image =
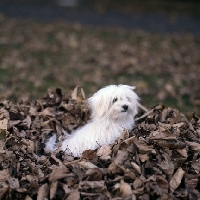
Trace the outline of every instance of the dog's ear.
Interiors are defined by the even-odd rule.
[[[106,95],[100,91],[100,92],[95,93],[94,95],[87,100],[88,102],[89,107],[91,111],[92,118],[97,117],[101,117],[105,114],[108,109],[109,104],[108,99]]]

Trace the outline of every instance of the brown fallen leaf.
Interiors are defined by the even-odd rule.
[[[142,162],[148,161],[149,159],[149,158],[148,154],[138,154],[139,158],[141,161]]]
[[[80,198],[80,191],[79,193],[78,189],[77,189],[72,192],[71,193],[66,199],[67,200],[79,200]]]
[[[9,179],[9,184],[11,189],[18,189],[20,187],[18,179],[11,177]]]
[[[170,178],[171,176],[174,172],[174,168],[175,168],[174,164],[171,160],[171,156],[168,154],[166,153],[162,155],[164,159],[162,162],[157,164],[164,172],[165,174],[169,175]]]
[[[144,152],[147,153],[151,152],[151,153],[155,154],[156,153],[155,150],[152,145],[148,145],[147,142],[146,142],[142,140],[138,140],[136,137],[133,142],[134,142],[134,143],[137,147],[139,150],[140,151],[144,153]]]
[[[8,119],[4,118],[5,119],[0,120],[0,130],[7,130],[8,123]]]
[[[30,128],[31,123],[31,119],[30,116],[27,116],[25,119],[21,120],[20,124],[19,122],[19,127],[24,127],[24,129],[26,129]]]
[[[185,172],[182,168],[178,168],[177,170],[171,179],[169,183],[171,193],[172,192],[173,193],[175,189],[177,189],[180,184],[182,179]]]
[[[127,178],[133,180],[135,180],[136,176],[131,170],[127,169],[122,166],[119,165],[114,162],[112,162],[109,166],[107,170],[108,170],[108,174],[122,174]]]
[[[38,114],[40,114],[44,117],[55,117],[55,113],[54,108],[49,107],[45,108],[41,113]]]
[[[2,170],[0,170],[0,182],[8,181],[8,180],[10,176],[9,175],[9,171],[6,169]]]
[[[0,189],[0,200],[3,200],[4,199],[6,195],[9,190],[9,185],[5,183],[1,183],[3,184],[0,184],[1,188]]]
[[[187,149],[185,148],[181,149],[176,149],[176,150],[179,154],[185,158],[189,157],[188,156]]]
[[[50,199],[53,199],[55,197],[57,189],[58,181],[53,181],[55,182],[52,182],[49,189],[50,191]]]
[[[111,152],[111,147],[108,145],[102,145],[97,151],[97,156],[102,157],[100,156],[106,157],[104,156],[109,156],[110,155],[112,151]]]
[[[63,178],[66,178],[67,177],[69,172],[68,168],[64,167],[57,167],[59,168],[54,168],[52,172],[50,173],[49,178],[48,178],[51,183]]]
[[[124,150],[118,150],[116,157],[114,161],[115,163],[120,165],[121,164],[126,160],[127,160],[128,156],[128,152]]]
[[[150,135],[149,139],[154,141],[157,140],[175,140],[177,139],[175,135],[170,131],[166,130],[162,131],[158,130],[160,131],[154,131],[150,133]]]
[[[25,199],[26,200],[32,200],[32,199],[28,194]]]
[[[200,170],[200,160],[198,159],[199,160],[194,160],[191,165],[194,170],[195,170],[196,174],[199,174]]]
[[[81,160],[78,164],[82,167],[86,169],[96,168],[98,167],[90,162],[82,161]]]
[[[116,185],[115,186],[115,196],[120,197],[127,197],[132,195],[133,194],[130,184],[126,183],[123,179]]]
[[[38,177],[30,174],[29,174],[27,175],[26,176],[26,180],[31,183],[32,182],[37,182],[38,181]]]
[[[190,146],[192,150],[199,152],[200,150],[200,144],[199,143],[186,141],[186,143]]]
[[[38,188],[37,200],[44,200],[48,199],[49,191],[49,187],[47,183],[46,183],[42,185],[41,185],[39,189]]]
[[[144,184],[144,180],[142,180],[142,179],[137,177],[134,181],[133,184],[134,189],[137,190],[137,189],[142,187]]]
[[[33,106],[30,106],[29,112],[30,116],[36,116],[37,114],[37,107],[36,107],[32,105]]]
[[[84,192],[88,192],[92,190],[94,194],[95,193],[103,193],[106,189],[105,185],[105,181],[101,180],[102,181],[82,181],[80,182],[78,187],[79,189],[79,191]]]
[[[172,149],[182,149],[186,147],[186,144],[185,143],[181,141],[169,140],[160,140],[156,142],[158,143],[157,144],[162,147]]]
[[[103,175],[102,171],[98,168],[91,168],[93,169],[88,169],[85,173],[84,180],[91,181],[98,181],[102,180]]]
[[[84,100],[85,100],[85,94],[83,90],[80,86],[76,86],[71,96],[72,96],[72,99],[78,101],[78,102]]]
[[[136,162],[131,162],[131,166],[135,169],[138,174],[141,174],[141,170],[140,166],[135,163]]]

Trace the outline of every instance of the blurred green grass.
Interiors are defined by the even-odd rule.
[[[30,94],[32,99],[40,99],[49,87],[59,87],[66,91],[72,90],[77,84],[83,87],[87,97],[91,96],[93,93],[103,86],[111,84],[123,84],[134,85],[137,87],[136,91],[139,95],[143,104],[147,107],[151,107],[159,103],[174,107],[187,114],[193,112],[200,114],[200,86],[199,82],[200,66],[200,37],[188,34],[156,34],[139,31],[129,31],[118,29],[109,30],[105,29],[83,27],[79,24],[68,23],[60,21],[45,23],[36,21],[11,19],[0,17],[0,99],[12,99],[16,100]]]

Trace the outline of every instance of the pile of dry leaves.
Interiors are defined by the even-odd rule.
[[[200,118],[194,115],[192,120],[188,121],[178,110],[159,105],[155,107],[147,112],[141,111],[136,120],[137,124],[130,134],[125,130],[114,145],[104,146],[95,151],[89,150],[84,152],[82,158],[76,158],[66,155],[62,152],[49,153],[44,151],[44,143],[54,132],[60,138],[65,130],[70,131],[87,122],[89,113],[84,97],[84,93],[80,88],[76,88],[72,95],[62,93],[61,89],[52,90],[48,90],[47,96],[34,102],[27,99],[23,99],[18,103],[6,101],[0,103],[0,199],[24,199],[28,200],[35,199],[41,200],[48,199],[66,199],[70,200],[87,199],[139,199],[143,200],[156,199],[200,199]]]

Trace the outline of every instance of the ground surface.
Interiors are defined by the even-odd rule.
[[[158,103],[163,103],[168,106],[176,107],[185,113],[192,112],[200,113],[200,86],[199,82],[200,66],[200,37],[189,34],[155,34],[139,31],[113,30],[95,29],[83,27],[79,24],[73,24],[57,21],[46,23],[30,20],[9,19],[2,16],[0,18],[0,99],[11,99],[14,101],[28,94],[34,99],[41,97],[46,91],[47,87],[60,87],[66,89],[73,89],[76,85],[80,85],[84,88],[87,98],[104,85],[113,84],[124,84],[135,85],[137,88],[137,92],[146,107],[153,106]]]

